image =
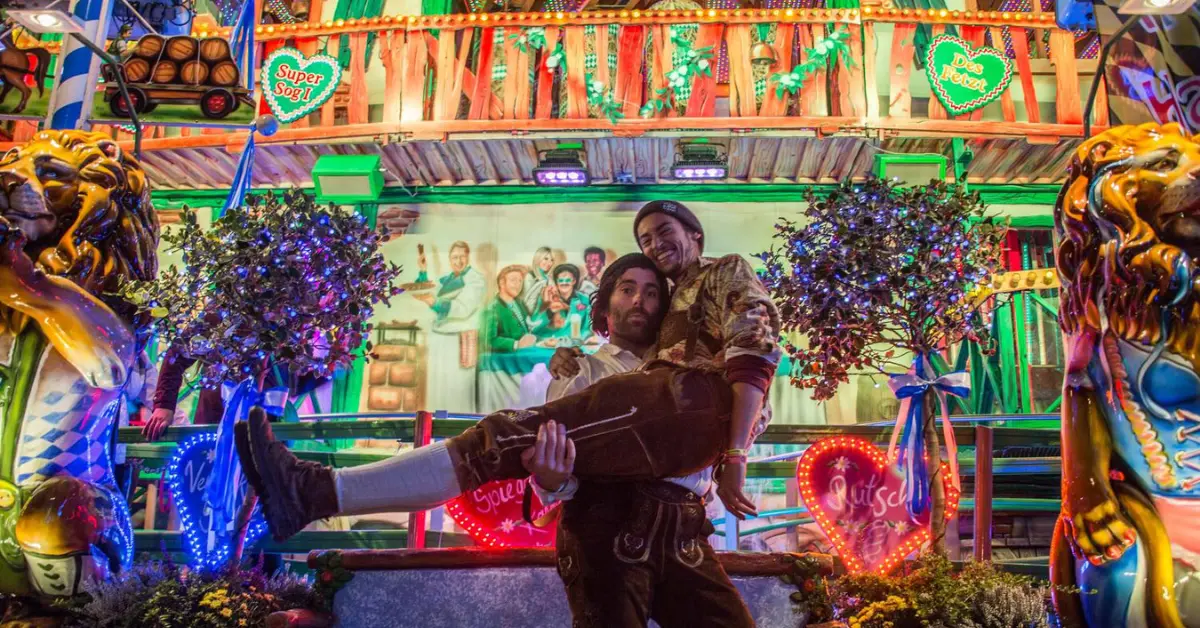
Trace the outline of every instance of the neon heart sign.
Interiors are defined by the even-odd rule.
[[[318,55],[307,57],[297,49],[285,47],[275,51],[263,63],[261,77],[264,95],[271,110],[281,124],[286,124],[302,118],[317,109],[332,97],[341,80],[342,70],[338,60],[328,55]]]
[[[536,527],[524,521],[522,507],[525,488],[530,478],[491,482],[446,504],[447,514],[480,545],[488,547],[553,547],[555,540],[554,526]],[[556,509],[558,505],[544,507],[534,492],[530,519],[537,521]]]
[[[820,440],[808,449],[798,462],[797,477],[802,499],[820,527],[836,548],[851,573],[870,572],[886,573],[931,539],[931,514],[928,508],[914,520],[907,512],[905,480],[898,466],[887,461],[885,453],[866,440],[854,437],[838,436]],[[942,462],[942,475],[946,498],[946,520],[950,519],[958,509],[959,493],[952,485],[947,464]]]

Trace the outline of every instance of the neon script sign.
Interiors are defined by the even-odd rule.
[[[931,539],[931,514],[928,508],[914,519],[909,515],[906,505],[906,482],[898,466],[886,460],[886,455],[871,443],[859,438],[838,436],[820,440],[807,450],[798,463],[797,475],[800,492],[806,506],[837,550],[851,573],[870,572],[886,573]],[[946,498],[946,520],[950,519],[957,510],[959,497],[950,480],[948,464],[942,463],[942,475]]]

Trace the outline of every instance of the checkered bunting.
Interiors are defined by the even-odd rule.
[[[78,379],[67,393],[51,392],[31,405],[31,411],[27,413],[19,443],[16,475],[17,483],[37,482],[56,475],[67,474],[101,486],[113,484],[109,447],[112,429],[117,419],[119,396],[116,391],[105,391],[93,388]]]
[[[1125,124],[1180,122],[1190,133],[1200,132],[1200,19],[1200,5],[1181,15],[1171,16],[1127,16],[1116,13],[1123,0],[1101,0],[1095,4],[1099,32],[1107,40],[1130,18],[1141,21],[1115,44],[1106,65],[1105,74],[1112,125]]]

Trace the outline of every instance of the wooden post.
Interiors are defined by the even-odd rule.
[[[937,394],[932,388],[925,393],[924,426],[925,449],[927,458],[926,467],[929,484],[931,536],[930,547],[932,551],[942,556],[946,556],[945,488],[942,475],[940,446],[938,435],[937,421],[939,414],[939,399]]]
[[[409,513],[407,545],[408,549],[424,549],[427,511],[422,511]],[[432,441],[432,425],[433,415],[426,411],[418,411],[416,417],[414,425],[414,448],[426,446]]]
[[[976,451],[975,456],[975,480],[974,541],[974,560],[979,561],[990,561],[992,556],[991,545],[992,541],[993,451],[993,427],[978,424],[975,428]]]

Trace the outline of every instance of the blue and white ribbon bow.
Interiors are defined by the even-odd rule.
[[[925,459],[923,418],[925,393],[931,386],[937,394],[940,402],[943,434],[949,462],[952,485],[956,490],[960,488],[957,455],[957,446],[949,416],[947,395],[964,398],[970,393],[970,382],[968,373],[964,371],[953,372],[931,380],[926,378],[926,373],[932,373],[933,369],[924,354],[918,354],[909,372],[890,376],[889,386],[901,403],[888,451],[889,460],[898,460],[905,474],[907,490],[907,510],[914,519],[926,509],[929,499],[929,481]]]
[[[224,412],[218,428],[212,471],[205,492],[205,505],[212,511],[214,530],[223,531],[234,518],[241,505],[237,499],[237,487],[240,483],[242,471],[236,460],[234,440],[234,423],[248,417],[251,408],[258,406],[271,415],[281,416],[288,399],[288,389],[283,387],[274,388],[259,392],[254,379],[248,378],[239,384],[227,382],[222,385],[221,394],[224,405]]]

